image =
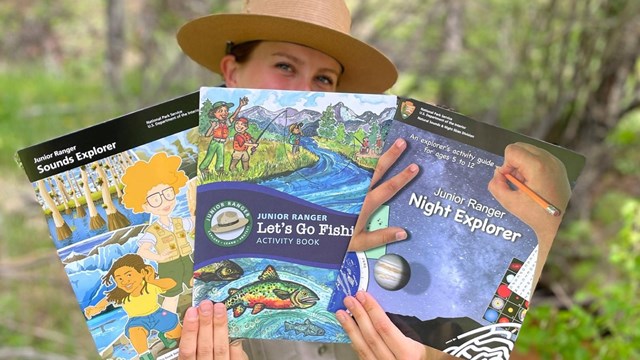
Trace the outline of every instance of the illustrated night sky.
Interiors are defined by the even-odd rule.
[[[398,137],[404,138],[409,145],[405,153],[389,172],[390,176],[412,163],[420,164],[420,173],[411,185],[404,189],[389,203],[390,209],[389,226],[400,226],[410,231],[409,240],[388,245],[386,252],[399,254],[407,260],[411,268],[411,279],[403,289],[396,291],[387,291],[378,286],[371,274],[368,289],[387,312],[415,316],[424,321],[438,317],[468,317],[482,324],[488,324],[482,317],[513,257],[525,261],[537,244],[534,232],[524,223],[504,210],[488,191],[487,186],[494,173],[494,167],[477,163],[473,168],[452,162],[454,149],[472,153],[475,157],[493,161],[495,165],[502,165],[504,157],[397,122],[392,128],[385,143],[390,144]],[[522,237],[513,242],[477,230],[472,233],[470,227],[454,221],[455,209],[464,209],[468,215],[481,219],[488,218],[491,223],[521,233]],[[412,192],[427,196],[430,202],[440,201],[443,207],[450,203],[452,210],[448,217],[435,215],[425,216],[422,209],[408,203]],[[502,219],[494,218],[467,206],[468,198],[474,198],[480,203],[506,212]],[[433,195],[439,188],[449,193],[454,193],[465,199],[460,205]],[[424,150],[429,140],[449,150],[435,150],[429,155]],[[436,152],[451,156],[448,160],[436,158]],[[369,273],[373,274],[374,260],[369,259]]]

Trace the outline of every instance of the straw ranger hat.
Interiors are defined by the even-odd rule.
[[[344,0],[245,0],[245,6],[242,13],[230,14],[214,14],[195,19],[182,26],[177,33],[177,39],[180,46],[185,53],[198,63],[220,75],[220,60],[227,52],[227,42],[236,45],[246,42],[257,40],[289,42],[306,46],[320,51],[336,59],[343,67],[344,71],[340,78],[337,90],[343,92],[382,93],[390,88],[397,80],[397,70],[391,61],[378,50],[350,35],[351,17]]]
[[[211,227],[211,231],[215,233],[223,233],[238,229],[243,227],[247,224],[249,220],[243,217],[239,217],[237,213],[233,211],[225,211],[216,217],[217,223]]]

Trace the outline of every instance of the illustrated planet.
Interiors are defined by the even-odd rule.
[[[385,290],[395,291],[401,289],[407,285],[411,275],[411,270],[408,262],[402,257],[396,254],[387,254],[380,257],[375,264],[373,270],[375,282]]]

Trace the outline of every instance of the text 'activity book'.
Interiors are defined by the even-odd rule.
[[[101,358],[106,359],[172,359],[178,357],[178,342],[181,332],[181,315],[191,303],[193,266],[193,247],[195,184],[197,151],[198,92],[190,94],[113,119],[18,151],[19,160],[34,188],[37,200],[42,206],[51,236]]]
[[[359,289],[370,292],[394,322],[409,337],[455,356],[468,359],[484,358],[507,359],[513,348],[529,304],[539,241],[531,228],[504,208],[489,192],[488,185],[497,166],[503,164],[505,146],[517,142],[525,142],[546,150],[562,161],[567,169],[570,185],[574,184],[585,162],[582,156],[568,150],[484,123],[478,122],[454,112],[415,100],[398,98],[397,112],[386,138],[387,147],[400,137],[407,141],[408,148],[394,167],[401,170],[412,162],[421,166],[419,175],[376,213],[368,225],[371,230],[391,226],[400,226],[408,231],[410,239],[361,253],[349,252],[345,259],[330,308],[334,310],[343,307],[344,294],[353,294]],[[393,167],[387,175],[394,175]]]
[[[283,339],[322,342],[349,342],[348,337],[327,307],[378,157],[382,148],[382,127],[392,119],[396,104],[395,96],[219,88],[202,88],[200,94],[200,135],[196,219],[194,304],[206,299],[226,304],[229,314],[230,337],[237,338]]]

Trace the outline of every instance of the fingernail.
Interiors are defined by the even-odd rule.
[[[355,296],[358,301],[362,304],[366,303],[365,302],[365,297],[366,299],[364,292],[360,291],[358,291]]]
[[[400,138],[394,142],[394,146],[398,148],[404,148],[406,145],[406,143],[404,139]]]
[[[222,303],[215,303],[213,306],[213,308],[214,316],[219,317],[221,317],[225,315],[226,311],[227,310],[225,305]]]
[[[418,172],[419,168],[418,165],[414,164],[410,164],[408,168],[408,169],[411,173],[415,173]]]
[[[346,320],[346,312],[343,310],[338,310],[336,313],[336,317],[339,322],[342,323]]]
[[[207,316],[211,315],[213,311],[213,305],[211,301],[202,301],[199,306],[200,312],[202,315]]]
[[[407,234],[406,231],[400,231],[395,234],[395,238],[397,241],[404,240],[407,238]]]
[[[354,305],[354,298],[351,296],[347,296],[343,301],[344,305],[349,309],[351,309]]]
[[[198,316],[198,310],[194,307],[189,307],[186,312],[185,315],[185,319],[191,321],[197,320]]]

